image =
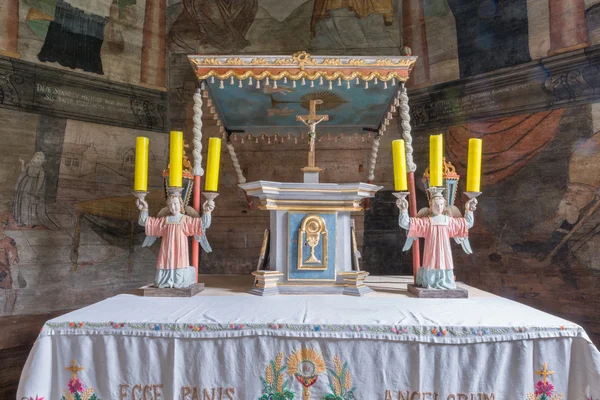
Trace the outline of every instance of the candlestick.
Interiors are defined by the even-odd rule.
[[[469,139],[468,156],[467,178],[466,187],[468,192],[480,192],[481,170],[482,146],[482,140],[473,138]]]
[[[170,153],[169,176],[169,186],[176,187],[182,187],[183,154],[183,132],[179,131],[171,131],[170,136]]]
[[[147,191],[148,183],[148,165],[149,143],[149,139],[145,137],[137,137],[136,140],[135,175],[134,173],[134,190],[143,192]]]
[[[392,192],[392,193],[397,199],[401,200],[406,199],[406,197],[411,193],[407,191],[398,191],[396,192]]]
[[[430,175],[429,180],[429,186],[443,186],[443,138],[441,134],[438,135],[430,135],[430,160],[429,171]]]
[[[394,187],[396,191],[406,191],[408,187],[407,184],[406,163],[405,150],[405,144],[403,139],[393,140],[392,143],[393,163],[394,175]]]
[[[219,171],[220,165],[221,143],[221,139],[212,137],[209,140],[208,152],[207,161],[207,167],[205,185],[205,191],[212,192],[218,192]]]

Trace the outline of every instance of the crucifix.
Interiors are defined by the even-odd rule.
[[[317,104],[322,104],[323,100],[318,99],[316,100],[310,100],[309,105],[309,115],[296,115],[296,121],[301,121],[310,128],[308,133],[309,139],[308,168],[315,168],[315,151],[316,129],[316,125],[323,121],[329,121],[329,115],[316,115],[316,108]]]
[[[75,379],[77,378],[77,374],[78,372],[83,370],[84,368],[80,366],[79,367],[74,359],[73,359],[70,367],[66,367],[66,370],[71,371],[73,379]]]
[[[543,367],[542,370],[541,370],[534,372],[538,375],[542,376],[544,384],[545,383],[547,382],[547,377],[554,374],[554,371],[549,371],[547,368],[547,363],[544,362],[542,366]]]

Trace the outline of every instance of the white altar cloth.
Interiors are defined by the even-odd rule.
[[[593,400],[600,398],[600,354],[580,326],[559,318],[499,297],[460,299],[420,299],[404,297],[290,296],[268,297],[244,296],[201,296],[190,298],[157,298],[120,295],[46,322],[30,354],[22,375],[17,398],[74,399],[187,399],[204,400],[255,399],[303,399],[303,391],[307,391],[312,399],[500,400],[539,399],[546,393],[546,399]],[[543,370],[555,372],[544,378]]]

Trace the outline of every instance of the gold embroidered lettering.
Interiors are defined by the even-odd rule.
[[[140,395],[142,395],[142,385],[135,385],[132,390],[132,400],[142,400],[142,397],[137,398],[136,395],[135,390],[136,392],[136,388],[139,389]]]
[[[148,397],[148,392],[151,392],[153,388],[152,385],[145,385],[143,389],[143,400],[153,400],[153,399]]]
[[[225,395],[228,396],[228,400],[234,400],[235,388],[233,387],[227,387],[225,391]]]
[[[489,397],[487,393],[484,393],[484,399],[487,400],[495,400],[495,393],[491,393],[490,392]]]
[[[398,400],[410,400],[410,393],[411,393],[408,389],[406,392],[406,397],[404,396],[404,392],[400,391],[399,393],[398,391]]]
[[[217,400],[219,399],[215,399],[215,388],[212,388],[212,394],[213,395],[209,394],[208,389],[205,388],[203,392],[203,400]]]
[[[447,400],[456,400],[456,396],[454,394],[450,394],[447,398]]]
[[[198,387],[196,385],[193,390],[193,393],[192,400],[200,400],[200,392]]]
[[[439,400],[439,394],[438,392],[434,392],[434,400]]]
[[[419,392],[414,392],[410,398],[410,400],[419,400],[420,398],[421,397]],[[416,396],[418,397],[415,397]]]
[[[187,396],[192,393],[192,391],[191,387],[187,386],[182,386],[181,389],[181,396],[183,400],[187,400]]]
[[[124,389],[128,389],[130,385],[128,384],[120,384],[119,386],[119,390],[120,400],[124,400],[126,398],[127,394],[127,393],[122,390]]]
[[[391,390],[387,389],[385,393],[385,399],[383,400],[394,400],[392,399]]]
[[[156,400],[163,399],[162,392],[163,384],[156,384],[158,385],[153,385],[154,400]],[[158,389],[160,390],[157,390]]]
[[[433,393],[431,392],[423,392],[422,395],[423,396],[423,400],[427,400],[428,399],[427,396],[433,396]]]
[[[469,400],[469,396],[467,394],[463,393],[459,393],[457,399],[458,400]]]

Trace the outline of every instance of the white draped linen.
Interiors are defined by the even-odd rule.
[[[207,400],[250,399],[355,399],[432,400],[541,399],[596,400],[600,398],[600,355],[581,327],[562,319],[502,298],[440,299],[421,299],[401,297],[295,296],[260,297],[246,296],[198,296],[191,298],[157,298],[120,295],[46,322],[27,360],[18,390],[18,398],[71,399],[182,399]]]

